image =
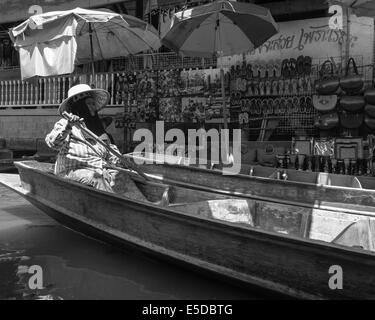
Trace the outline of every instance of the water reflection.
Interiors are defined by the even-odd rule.
[[[266,297],[258,292],[251,292],[207,278],[173,265],[152,258],[137,251],[128,250],[120,251],[106,244],[101,243],[65,228],[59,225],[10,191],[0,187],[0,299],[7,299],[253,299]],[[42,267],[44,289],[38,290],[30,290],[28,282],[31,276],[27,272],[30,265],[38,265]]]

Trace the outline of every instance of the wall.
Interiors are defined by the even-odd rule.
[[[316,18],[303,20],[283,22],[279,22],[279,32],[262,46],[244,55],[247,62],[260,61],[281,60],[285,59],[296,58],[301,55],[307,55],[315,59],[314,63],[318,63],[333,57],[340,57],[344,55],[346,47],[345,48],[346,33],[330,29],[328,25],[328,18]],[[364,58],[359,61],[359,64],[367,65],[372,64],[374,53],[374,19],[363,17],[359,18],[354,15],[350,16],[350,55],[356,57],[360,56]],[[243,62],[243,55],[236,55],[229,57],[225,57],[219,62],[224,65],[231,65]]]

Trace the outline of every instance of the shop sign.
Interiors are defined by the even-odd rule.
[[[325,59],[331,57],[340,57],[344,52],[346,47],[345,42],[347,35],[345,31],[337,28],[330,28],[329,22],[329,18],[319,18],[315,19],[301,20],[278,23],[280,32],[266,42],[260,47],[245,55],[248,62],[256,60],[262,61],[273,60],[281,60],[285,59],[296,58],[301,55],[310,56],[315,59]],[[352,15],[350,18],[350,56],[363,56],[363,64],[372,64],[374,37],[374,19]],[[224,57],[222,61],[223,65],[231,65],[243,60],[242,54],[229,57]]]

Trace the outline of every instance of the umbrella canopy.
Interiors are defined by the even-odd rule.
[[[231,55],[249,51],[258,47],[278,32],[278,27],[273,18],[269,10],[263,7],[247,3],[243,3],[224,0],[220,0],[209,4],[189,9],[176,13],[170,30],[162,40],[164,45],[181,54],[188,56],[208,57],[216,54],[223,55]]]
[[[160,41],[157,30],[145,22],[132,16],[122,15],[106,10],[89,10],[77,8],[72,10],[49,12],[33,16],[19,25],[10,30],[10,36],[20,54],[21,72],[23,79],[35,76],[46,76],[73,73],[75,64],[82,64],[90,62],[135,54],[147,50],[157,50],[160,46]]]
[[[263,7],[247,3],[242,3],[225,0],[218,0],[218,1],[189,9],[176,13],[172,22],[171,28],[162,41],[164,45],[179,53],[187,56],[206,57],[231,55],[253,50],[261,45],[278,32],[278,27],[269,10]],[[224,129],[228,127],[228,112],[225,100],[224,72],[221,68],[221,80],[223,104]]]

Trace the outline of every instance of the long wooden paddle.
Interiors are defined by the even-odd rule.
[[[123,166],[136,172],[145,180],[148,181],[149,179],[139,167],[121,154],[112,148],[106,143],[102,141],[99,137],[87,128],[80,123],[76,121],[73,125],[77,127],[89,136],[94,140],[101,145],[110,153],[116,157],[119,158]],[[69,121],[70,117],[68,113],[66,111],[62,114],[65,119]]]

